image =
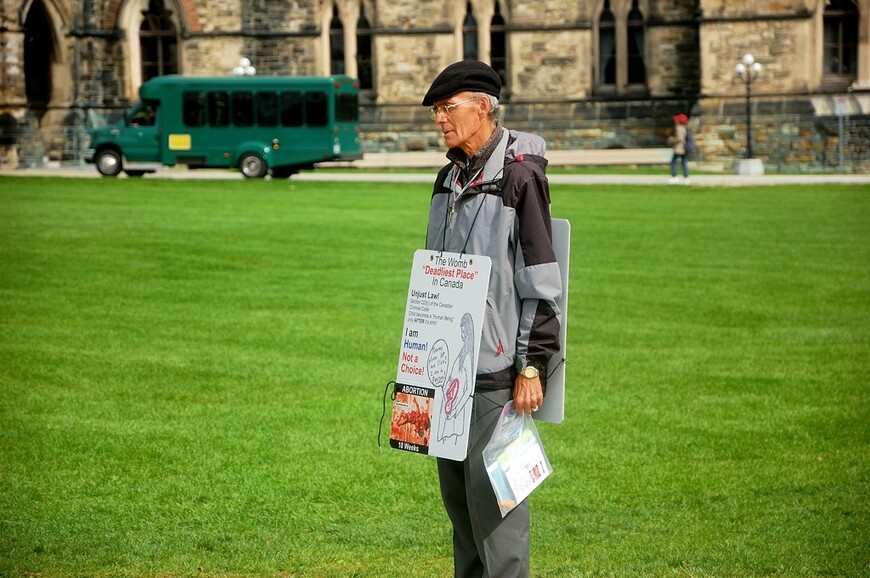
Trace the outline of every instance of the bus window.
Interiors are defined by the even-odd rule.
[[[232,92],[232,117],[234,126],[252,126],[254,121],[253,106],[253,94],[250,92]]]
[[[325,126],[328,122],[328,117],[327,96],[325,92],[310,92],[306,94],[306,124],[310,126]]]
[[[155,122],[155,117],[156,115],[155,110],[150,103],[143,103],[139,108],[135,109],[133,113],[130,116],[130,124],[133,126],[153,126]]]
[[[209,125],[217,127],[229,126],[229,100],[227,92],[217,91],[210,91],[208,94],[208,121]]]
[[[336,97],[336,120],[339,122],[353,122],[358,120],[358,96],[355,94],[338,94]]]
[[[183,93],[182,104],[182,116],[184,125],[194,127],[203,126],[205,118],[205,92],[199,92],[187,91]]]
[[[276,126],[278,118],[277,93],[273,92],[258,92],[256,100],[257,124],[261,126]]]
[[[302,126],[303,122],[303,101],[301,92],[283,92],[281,95],[281,125],[289,127],[295,127]]]

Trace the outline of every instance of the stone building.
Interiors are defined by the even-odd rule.
[[[689,113],[702,160],[728,168],[751,148],[770,170],[788,172],[839,169],[862,172],[870,167],[870,0],[135,0],[0,0],[0,162],[26,166],[52,161],[80,162],[85,129],[103,118],[117,117],[137,96],[138,86],[158,74],[229,75],[242,58],[248,58],[259,74],[322,75],[345,72],[361,80],[363,146],[366,151],[427,150],[441,147],[437,134],[419,102],[431,79],[447,64],[468,57],[490,62],[504,79],[503,100],[509,125],[543,134],[552,149],[663,147],[675,112]],[[735,69],[747,52],[763,67],[748,83]]]

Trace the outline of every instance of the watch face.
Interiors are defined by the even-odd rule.
[[[533,367],[529,366],[524,368],[523,367],[522,373],[525,377],[530,379],[538,376],[538,371]]]

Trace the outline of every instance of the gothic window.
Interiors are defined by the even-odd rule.
[[[31,4],[24,23],[24,52],[25,86],[26,96],[29,106],[36,111],[44,111],[51,99],[52,86],[51,67],[53,42],[50,31],[51,25],[42,2],[37,0]]]
[[[357,59],[358,77],[361,89],[366,90],[372,89],[372,54],[371,27],[365,15],[364,5],[360,8],[360,16],[357,23]]]
[[[494,14],[491,20],[490,29],[490,56],[491,60],[490,64],[494,70],[498,73],[501,79],[503,87],[507,87],[508,74],[507,73],[507,54],[506,31],[505,21],[500,11],[500,2],[496,1]]]
[[[857,70],[858,29],[859,17],[856,5],[850,0],[830,0],[825,8],[823,17],[824,23],[823,69],[825,77],[852,80],[856,78]]]
[[[646,52],[646,22],[642,6],[646,5],[645,0],[601,0],[595,31],[597,35],[597,57],[596,66],[593,72],[596,87],[604,93],[613,94],[623,94],[645,90],[647,79]]]
[[[345,68],[344,28],[338,13],[338,9],[336,5],[333,8],[333,15],[329,27],[330,72],[332,74],[345,74]]]
[[[463,60],[474,60],[479,59],[478,39],[477,34],[478,34],[477,23],[472,11],[471,3],[469,1],[466,6],[466,13],[462,27],[463,51]]]
[[[142,83],[154,77],[178,72],[178,55],[177,34],[171,18],[171,13],[165,6],[163,0],[150,0],[148,8],[143,14],[143,19],[139,33],[141,56]]]
[[[629,84],[646,84],[645,48],[644,19],[638,5],[638,0],[634,0],[628,16],[627,27],[627,38],[628,42],[627,51],[628,64],[627,68]]]
[[[609,0],[605,0],[604,5],[599,21],[599,84],[603,86],[615,86],[617,79],[617,65],[616,32],[615,17],[611,9]]]

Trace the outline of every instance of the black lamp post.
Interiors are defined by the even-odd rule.
[[[752,130],[751,107],[751,87],[753,82],[762,70],[762,65],[756,61],[753,55],[748,53],[743,56],[741,61],[737,64],[735,69],[737,74],[745,84],[746,88],[746,122],[747,136],[746,159],[753,159]]]

